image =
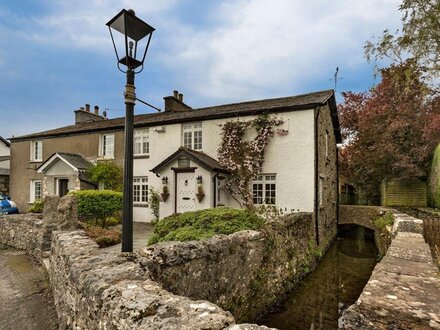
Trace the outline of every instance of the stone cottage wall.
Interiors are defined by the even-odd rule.
[[[164,288],[176,294],[187,296],[191,298],[208,300],[231,312],[238,321],[254,320],[277,302],[307,274],[315,267],[317,259],[324,253],[316,247],[314,225],[311,213],[300,213],[287,216],[266,226],[261,232],[253,231],[243,231],[230,235],[220,235],[207,240],[195,242],[171,242],[155,244],[143,250],[139,255],[141,261],[150,272],[153,279],[162,284]],[[325,237],[330,242],[335,237]],[[334,234],[329,231],[329,236]]]

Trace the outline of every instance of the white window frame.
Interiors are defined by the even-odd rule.
[[[33,140],[32,142],[31,140],[30,157],[31,155],[30,160],[33,161],[37,161],[41,162],[43,157],[43,144],[42,140]]]
[[[115,134],[113,133],[105,133],[100,135],[100,153],[99,153],[102,158],[109,159],[114,159],[115,143]],[[108,144],[108,138],[111,138],[112,143],[112,147],[107,150],[106,149],[106,148]]]
[[[37,200],[41,200],[43,197],[43,186],[42,180],[31,180],[30,183],[30,203],[32,203],[36,201]],[[40,186],[40,195],[38,199],[37,197],[36,190],[36,186],[37,182]]]
[[[149,192],[148,177],[134,177],[133,180],[133,203],[136,204],[148,204],[149,196]]]
[[[196,122],[194,123],[188,123],[182,124],[182,146],[183,146],[190,149],[197,150],[202,150],[203,148],[203,127],[202,122]]]
[[[252,181],[251,186],[253,201],[255,205],[264,205],[262,204],[271,205],[276,205],[277,200],[276,187],[277,189],[276,178],[276,174],[271,173],[269,174],[261,174],[257,175],[255,179]],[[257,196],[257,192],[261,192],[261,196]],[[260,185],[259,189],[255,189],[257,185]],[[274,185],[273,189],[270,185]],[[268,199],[271,201],[268,203]],[[258,201],[260,198],[261,202]]]
[[[138,129],[134,131],[133,151],[135,156],[138,156],[149,155],[149,150],[150,146],[149,141],[149,131],[148,127],[143,129]]]

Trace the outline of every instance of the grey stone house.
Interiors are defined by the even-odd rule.
[[[10,142],[7,140],[0,136],[0,193],[2,193],[6,195],[9,195],[10,168]]]

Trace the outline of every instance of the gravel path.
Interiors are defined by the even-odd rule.
[[[4,330],[13,329],[29,330],[38,329],[50,330],[58,328],[57,323],[57,318],[50,289],[48,287],[47,275],[40,265],[31,257],[20,251],[0,245],[0,329]]]

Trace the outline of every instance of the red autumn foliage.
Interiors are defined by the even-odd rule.
[[[367,200],[373,203],[378,203],[380,182],[386,178],[406,178],[423,177],[428,174],[431,157],[436,146],[440,141],[440,96],[432,92],[420,79],[422,73],[412,61],[408,61],[404,64],[381,70],[382,81],[368,92],[360,93],[347,92],[343,93],[344,103],[338,107],[344,143],[344,147],[340,151],[340,171],[358,185],[366,195]]]

